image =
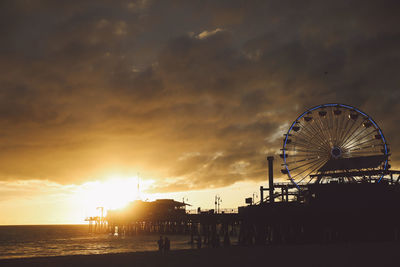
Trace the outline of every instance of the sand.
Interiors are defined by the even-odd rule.
[[[198,250],[179,250],[171,251],[164,255],[156,251],[148,252],[141,252],[114,254],[92,255],[65,256],[41,258],[26,258],[18,259],[0,260],[0,266],[113,266],[158,266],[193,267],[200,266],[204,267],[217,266],[273,266],[280,267],[285,266],[298,267],[305,266],[309,267],[316,266],[353,266],[372,266],[376,267],[387,266],[400,266],[400,244],[396,243],[361,243],[355,244],[292,245],[288,246],[244,247],[236,247],[212,249],[206,248]]]

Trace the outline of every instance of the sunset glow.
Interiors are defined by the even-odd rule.
[[[213,208],[215,194],[222,196],[224,208],[236,208],[267,182],[267,156],[274,156],[275,182],[288,182],[288,176],[281,173],[283,161],[280,157],[283,136],[300,112],[322,103],[342,103],[359,108],[377,121],[390,147],[390,165],[394,169],[400,166],[397,113],[400,115],[398,61],[398,9],[378,1],[365,1],[361,4],[321,1],[284,3],[279,1],[179,1],[175,2],[151,0],[124,1],[89,1],[83,4],[78,1],[10,1],[1,4],[0,87],[0,208],[6,216],[0,217],[0,224],[21,224],[84,223],[84,217],[100,213],[99,206],[108,209],[119,208],[136,199],[151,200],[162,198],[186,199],[193,208]]]
[[[130,177],[126,177],[118,175],[112,175],[107,179],[100,181],[87,182],[79,186],[77,190],[76,195],[78,202],[82,203],[87,216],[100,216],[101,212],[101,207],[104,208],[104,216],[106,215],[106,211],[110,209],[118,209],[122,208],[132,201],[142,199],[144,200],[148,194],[142,193],[147,190],[152,181],[141,180],[138,176]]]

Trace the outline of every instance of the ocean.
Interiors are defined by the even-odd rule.
[[[160,235],[142,235],[118,237],[107,234],[94,234],[88,233],[88,225],[37,225],[35,226],[0,226],[0,259],[15,258],[72,255],[102,254],[128,252],[158,250],[157,241]],[[190,237],[181,235],[167,235],[171,242],[171,249],[188,249],[192,247],[188,242]]]

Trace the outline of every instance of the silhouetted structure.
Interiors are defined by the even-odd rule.
[[[285,137],[281,157],[283,161],[282,173],[288,175],[290,183],[274,183],[273,170],[273,157],[268,157],[269,188],[260,187],[260,202],[254,204],[254,199],[250,198],[245,199],[248,206],[239,207],[237,212],[229,213],[199,210],[196,214],[185,212],[185,203],[172,200],[159,200],[152,202],[135,201],[124,210],[109,211],[106,217],[89,218],[91,223],[112,233],[124,234],[155,233],[189,234],[191,244],[197,239],[198,248],[203,244],[218,247],[222,236],[224,247],[231,244],[230,237],[236,235],[238,229],[238,242],[243,245],[254,245],[318,242],[400,241],[400,217],[397,210],[400,205],[400,171],[390,170],[388,146],[381,130],[370,117],[356,108],[340,104],[327,104],[315,107],[305,112],[294,121]],[[219,208],[217,196],[215,206]],[[269,192],[268,196],[264,197],[264,192]]]
[[[379,184],[367,181],[360,183],[339,183],[335,181],[329,183],[308,185],[302,192],[302,198],[293,199],[293,201],[287,201],[287,195],[279,202],[266,202],[256,205],[240,208],[239,213],[241,220],[241,228],[239,241],[243,244],[268,244],[291,243],[318,242],[368,241],[385,240],[399,240],[399,232],[400,220],[397,210],[400,203],[400,183],[385,178]],[[398,172],[391,172],[390,175]]]

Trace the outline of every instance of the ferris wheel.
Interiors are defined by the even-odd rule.
[[[354,107],[342,104],[325,104],[311,108],[300,115],[291,125],[284,137],[281,157],[283,158],[283,166],[282,173],[287,175],[289,180],[296,185],[316,182],[316,178],[326,174],[351,173],[357,170],[362,170],[375,171],[376,176],[375,180],[379,183],[383,176],[382,172],[390,167],[388,163],[389,149],[385,138],[382,131],[374,120],[365,113]]]

